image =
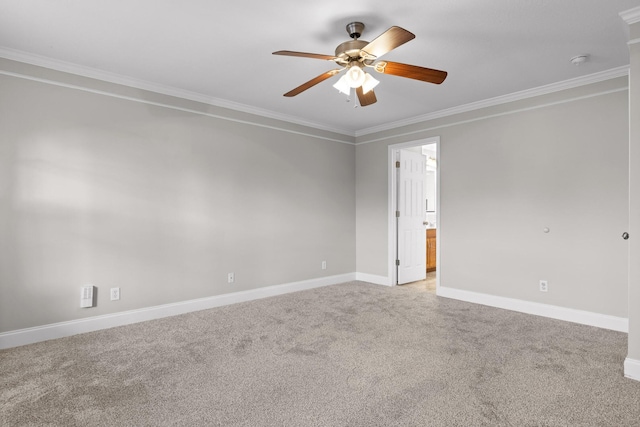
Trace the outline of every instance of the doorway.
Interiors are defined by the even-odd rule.
[[[389,210],[388,214],[389,222],[389,266],[391,286],[402,285],[437,292],[440,285],[440,246],[439,242],[440,210],[440,170],[438,166],[440,154],[440,137],[434,137],[425,139],[388,146],[389,172]],[[417,153],[423,158],[424,170],[423,184],[420,189],[398,170],[400,164],[406,165],[409,158],[416,158],[412,153]],[[407,195],[411,186],[421,195],[421,211],[419,223],[415,223],[415,218],[403,218],[403,211],[414,210],[408,208]],[[416,266],[416,262],[421,259],[422,274],[418,279],[414,276],[403,274]],[[413,237],[419,235],[422,242]],[[405,160],[401,160],[404,152]],[[411,248],[412,253],[406,248]],[[414,200],[418,199],[413,195]]]

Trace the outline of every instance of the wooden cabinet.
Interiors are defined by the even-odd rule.
[[[426,229],[426,272],[436,271],[436,229]]]

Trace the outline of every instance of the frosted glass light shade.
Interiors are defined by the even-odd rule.
[[[352,65],[347,71],[345,75],[347,83],[351,88],[355,88],[360,87],[364,83],[365,79],[365,74],[363,70],[357,65]]]
[[[350,94],[350,90],[351,88],[347,82],[346,77],[344,74],[333,86],[335,88],[340,92],[344,94],[349,95]]]
[[[373,77],[368,73],[365,73],[365,77],[364,81],[362,85],[363,94],[365,94],[372,90],[374,88],[379,84],[379,81]]]

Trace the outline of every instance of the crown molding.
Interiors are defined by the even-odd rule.
[[[595,83],[619,77],[628,76],[629,72],[629,66],[622,66],[616,68],[588,75],[517,92],[459,106],[422,115],[360,130],[356,132],[356,137],[359,137],[418,123],[494,106],[535,97]]]
[[[620,12],[619,15],[628,25],[631,25],[640,22],[640,7],[637,7],[626,11]]]
[[[8,48],[0,48],[0,57],[20,62],[107,82],[126,86],[219,107],[320,130],[331,132],[355,138],[418,123],[525,99],[625,76],[629,75],[629,66],[623,66],[597,73],[522,91],[467,104],[414,117],[358,130],[354,132],[331,127],[292,116],[217,98],[198,93],[101,70]],[[635,16],[640,23],[640,7],[620,14],[632,20]]]
[[[305,129],[297,130],[289,126],[285,126],[277,124],[261,123],[253,117],[249,118],[240,118],[234,117],[227,112],[221,113],[215,113],[192,108],[178,106],[174,103],[166,103],[148,100],[143,97],[122,95],[115,92],[95,89],[84,86],[52,80],[25,74],[17,73],[0,69],[0,75],[4,75],[12,77],[34,81],[42,83],[91,93],[145,104],[196,114],[248,125],[277,130],[284,132],[307,136],[350,145],[355,144],[348,138],[343,138],[319,134],[313,131],[309,131]],[[282,122],[286,124],[290,122]]]
[[[322,124],[305,120],[298,117],[284,114],[243,104],[225,100],[186,90],[138,79],[128,76],[84,66],[43,56],[7,48],[0,48],[0,58],[3,58],[85,77],[157,93],[241,112],[309,127],[348,136],[354,137],[354,133],[348,130],[330,127]]]
[[[524,108],[508,109],[502,112],[486,114],[481,113],[471,118],[467,118],[459,121],[454,120],[441,124],[436,124],[433,126],[420,127],[416,129],[398,133],[398,132],[380,136],[376,138],[367,139],[366,141],[355,143],[359,145],[367,144],[399,137],[415,136],[417,134],[425,134],[425,132],[431,132],[436,130],[484,120],[538,109],[567,103],[609,94],[628,91],[628,86],[592,93],[587,95],[563,99],[547,103],[543,103],[530,106]]]

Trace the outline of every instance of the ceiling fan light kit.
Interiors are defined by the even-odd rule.
[[[370,74],[362,71],[355,79],[349,71],[339,79],[333,86],[335,88],[342,93],[349,96],[352,88],[356,88],[361,87],[364,95],[376,87],[380,82]]]
[[[394,25],[371,42],[358,40],[365,28],[364,24],[360,22],[351,22],[345,27],[352,40],[339,44],[335,51],[335,56],[291,51],[281,51],[273,52],[274,55],[294,56],[333,61],[342,68],[332,70],[324,73],[288,92],[283,96],[292,97],[341,72],[346,71],[344,75],[333,85],[339,92],[349,95],[352,88],[356,89],[356,93],[361,106],[366,106],[377,102],[373,89],[379,84],[378,80],[364,71],[364,67],[369,67],[382,74],[389,74],[436,84],[442,83],[447,76],[447,72],[418,66],[385,61],[375,61],[383,55],[416,37],[414,34]]]

